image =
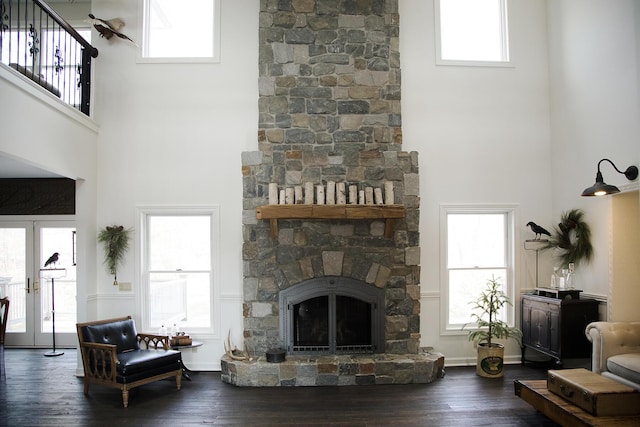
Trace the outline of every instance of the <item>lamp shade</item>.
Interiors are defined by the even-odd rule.
[[[598,167],[595,184],[587,188],[582,192],[582,196],[599,196],[613,194],[620,192],[619,188],[613,185],[609,185],[604,182],[602,174],[600,170],[600,162],[606,161],[610,163],[618,173],[624,174],[629,180],[635,180],[638,176],[638,168],[635,166],[628,167],[626,171],[622,172],[608,159],[603,159],[598,162]]]

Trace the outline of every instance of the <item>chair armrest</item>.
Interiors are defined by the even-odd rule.
[[[170,343],[170,338],[167,336],[152,334],[137,333],[137,340],[139,344],[144,342],[148,350],[151,344],[155,350],[160,347],[165,350],[169,350],[171,348]]]
[[[88,342],[84,342],[80,344],[82,355],[83,364],[85,376],[100,380],[106,382],[116,383],[117,366],[119,363],[117,356],[117,346],[112,344],[94,343]]]
[[[640,322],[610,322],[600,321],[588,324],[585,330],[587,339],[593,343],[592,352],[592,371],[598,373],[607,372],[607,361],[609,357],[619,354],[634,353],[640,353]]]

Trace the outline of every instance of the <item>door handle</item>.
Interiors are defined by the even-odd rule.
[[[30,278],[27,278],[27,287],[25,289],[27,292],[28,295],[30,292]]]

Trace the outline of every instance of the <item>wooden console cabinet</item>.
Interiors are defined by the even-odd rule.
[[[587,324],[598,319],[598,301],[589,299],[583,299],[567,297],[561,299],[548,296],[536,295],[523,295],[522,300],[522,316],[521,323],[523,335],[522,340],[522,363],[525,363],[525,350],[529,348],[554,358],[557,364],[562,364],[562,360],[568,358],[582,358],[591,356],[591,344],[585,336],[585,329]]]

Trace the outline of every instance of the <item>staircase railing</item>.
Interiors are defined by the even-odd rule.
[[[92,58],[98,57],[98,50],[88,42],[68,23],[44,2],[39,0],[0,0],[0,61],[17,71],[86,115],[90,114],[90,96],[91,70]]]

